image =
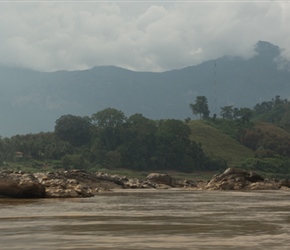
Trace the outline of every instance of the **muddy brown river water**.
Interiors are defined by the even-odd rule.
[[[42,199],[32,200],[0,199],[0,250],[14,249],[23,250],[88,249],[135,249],[159,249],[252,249],[290,249],[290,191],[282,191],[239,192],[203,191],[157,190],[143,191],[136,190],[132,191],[116,191],[105,193],[101,193],[92,198],[76,199]]]

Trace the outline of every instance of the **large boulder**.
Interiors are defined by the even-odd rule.
[[[213,177],[206,186],[206,189],[215,190],[233,190],[252,189],[256,189],[254,188],[255,186],[258,190],[258,186],[257,183],[256,185],[252,185],[252,183],[256,183],[264,182],[264,178],[259,175],[255,173],[233,168],[228,168],[222,174],[213,176]],[[263,185],[268,189],[270,188],[270,185]],[[261,187],[263,186],[259,185]]]
[[[45,195],[45,189],[44,187],[34,175],[28,173],[13,171],[1,171],[0,174],[0,196],[4,196],[16,198],[43,198]]]
[[[167,185],[168,186],[173,187],[177,184],[176,183],[175,179],[171,177],[171,176],[167,174],[155,173],[150,173],[146,178],[147,181],[159,184]]]
[[[278,184],[280,188],[283,187],[285,187],[290,188],[290,180],[288,179],[284,179],[278,182],[280,183]]]

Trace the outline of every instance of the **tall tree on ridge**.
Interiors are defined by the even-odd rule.
[[[192,103],[189,105],[194,115],[198,115],[199,113],[199,118],[202,119],[207,119],[209,116],[210,112],[208,107],[207,98],[204,96],[197,96],[194,104]]]

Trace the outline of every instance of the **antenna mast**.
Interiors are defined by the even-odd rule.
[[[213,101],[215,101],[214,108],[215,114],[217,114],[217,69],[216,60],[214,64],[215,70],[215,75],[214,86],[215,84],[214,89],[214,96],[215,100]]]

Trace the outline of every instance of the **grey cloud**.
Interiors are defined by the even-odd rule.
[[[190,3],[174,2],[159,2],[153,3],[147,2],[125,3],[120,2],[100,3],[67,3],[48,2],[36,3],[0,3],[0,63],[4,64],[21,66],[45,71],[82,69],[100,65],[115,65],[135,70],[160,71],[183,67],[200,63],[205,60],[216,58],[225,55],[242,56],[246,58],[254,55],[253,46],[258,40],[266,40],[284,48],[283,57],[290,59],[290,38],[289,34],[290,12],[290,4],[277,2],[252,2],[236,3],[194,2]]]

